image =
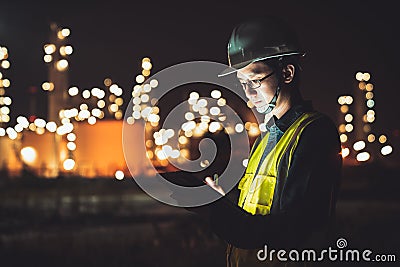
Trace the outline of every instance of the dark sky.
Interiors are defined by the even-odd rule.
[[[60,25],[71,29],[70,43],[75,47],[70,62],[70,83],[82,87],[101,86],[104,77],[110,77],[128,92],[134,83],[134,78],[139,71],[141,58],[148,56],[152,59],[154,72],[177,63],[194,60],[208,60],[226,63],[226,46],[232,27],[241,20],[255,15],[270,14],[280,15],[294,26],[307,53],[303,65],[304,71],[302,90],[305,97],[313,100],[315,107],[333,118],[337,117],[338,111],[337,96],[353,92],[355,72],[368,70],[372,75],[372,81],[375,86],[375,98],[377,115],[376,125],[388,132],[399,127],[398,111],[394,108],[398,104],[399,51],[398,11],[391,1],[221,1],[185,1],[179,2],[131,1],[124,3],[113,1],[98,3],[72,3],[63,5],[61,1],[47,3],[42,1],[33,1],[29,3],[7,3],[2,0],[0,22],[0,45],[6,45],[9,49],[12,68],[6,73],[13,84],[9,91],[14,97],[13,115],[26,114],[26,109],[29,99],[24,93],[30,85],[40,86],[47,77],[46,68],[42,60],[43,46],[48,40],[50,22],[55,21]]]

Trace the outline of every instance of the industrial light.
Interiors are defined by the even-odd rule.
[[[72,170],[75,166],[75,161],[73,159],[69,158],[67,159],[63,162],[63,168],[67,171],[68,171]]]
[[[22,157],[22,160],[27,164],[33,164],[36,160],[37,156],[37,152],[36,151],[33,147],[29,146],[22,148],[20,152]]]

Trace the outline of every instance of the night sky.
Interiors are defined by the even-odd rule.
[[[234,25],[243,19],[264,14],[280,15],[296,29],[307,55],[303,63],[302,91],[305,98],[313,100],[314,107],[336,119],[338,114],[337,96],[353,92],[355,84],[355,73],[359,71],[370,71],[375,89],[376,126],[388,133],[399,127],[398,110],[394,108],[398,106],[399,49],[400,45],[398,15],[393,1],[215,1],[156,2],[152,1],[121,3],[114,1],[95,3],[72,3],[33,1],[29,3],[5,3],[0,4],[0,44],[8,47],[12,66],[6,73],[12,84],[7,93],[13,95],[12,117],[27,113],[29,98],[26,94],[28,86],[40,86],[47,78],[47,68],[43,61],[43,45],[48,41],[50,31],[49,24],[53,21],[72,30],[69,40],[75,50],[70,59],[70,83],[81,88],[102,87],[103,78],[109,77],[126,91],[125,100],[129,100],[129,93],[140,70],[141,59],[146,56],[152,58],[153,72],[178,63],[194,60],[207,60],[226,63],[226,44]]]

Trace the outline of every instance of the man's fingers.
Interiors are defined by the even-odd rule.
[[[206,183],[211,187],[218,192],[223,195],[225,195],[225,193],[223,189],[218,185],[216,185],[215,181],[210,177],[206,177],[205,180]]]
[[[215,186],[215,184],[214,180],[210,177],[206,177],[205,180],[206,183],[211,186]]]

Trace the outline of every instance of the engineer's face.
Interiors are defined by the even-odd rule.
[[[253,103],[255,107],[262,107],[268,104],[273,98],[277,88],[278,84],[277,74],[275,73],[268,77],[264,79],[263,78],[272,73],[273,73],[273,69],[267,65],[261,62],[256,62],[250,64],[243,68],[238,70],[237,75],[238,80],[242,84],[247,98]],[[250,81],[254,81],[253,84],[260,84],[260,87],[252,89],[250,86],[245,84],[245,83]],[[259,83],[255,81],[262,79]]]

